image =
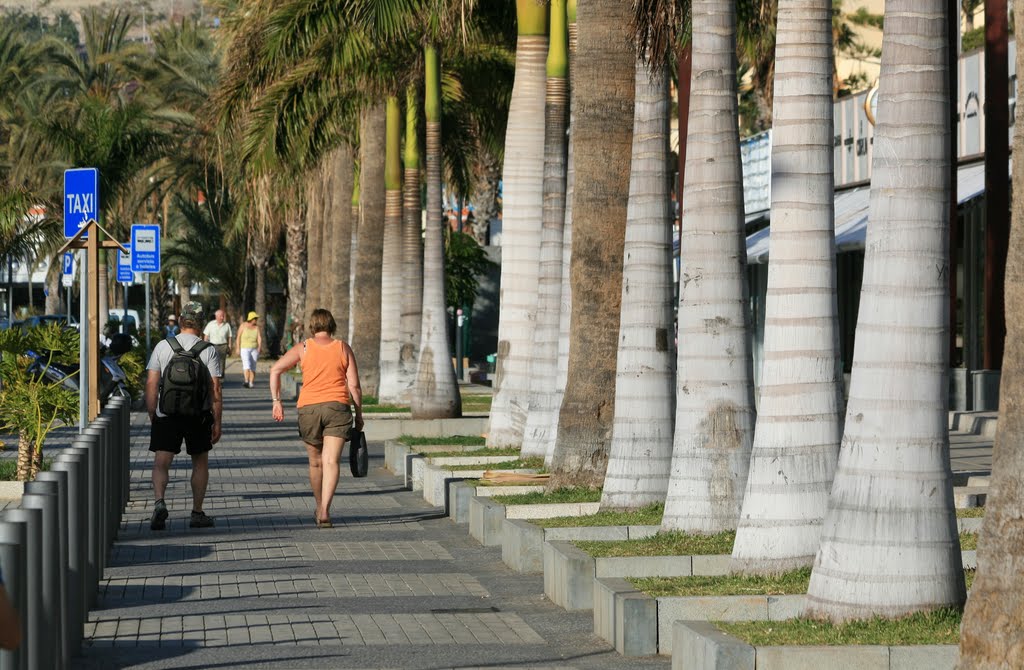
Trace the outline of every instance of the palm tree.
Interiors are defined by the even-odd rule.
[[[669,36],[653,37],[648,26],[636,31],[635,102],[632,155],[624,250],[621,309],[615,383],[615,410],[608,467],[602,493],[601,508],[635,508],[664,501],[667,492],[673,444],[675,350],[672,344],[673,322],[672,232],[673,214],[670,210],[669,138],[670,108],[669,76],[665,63],[674,40],[673,22],[654,20]]]
[[[344,196],[336,192],[335,176],[336,168],[332,153],[327,153],[322,157],[323,173],[323,188],[320,199],[317,204],[321,207],[322,215],[322,228],[318,253],[313,260],[316,267],[316,271],[322,274],[320,280],[320,307],[333,310],[333,296],[330,275],[333,271],[333,250],[332,241],[334,234],[336,219],[337,205],[343,204]]]
[[[517,22],[516,72],[508,120],[503,178],[502,263],[496,376],[488,432],[487,444],[493,448],[522,445],[530,392],[530,362],[535,344],[532,325],[537,306],[538,259],[543,208],[545,60],[547,53],[547,8],[534,0],[516,0]]]
[[[321,285],[325,277],[323,269],[318,262],[323,245],[323,237],[325,221],[323,205],[323,194],[325,190],[325,177],[326,165],[307,176],[307,205],[306,209],[307,243],[307,257],[306,308],[303,312],[303,320],[307,323],[312,310],[322,307]]]
[[[573,217],[571,277],[572,306],[567,383],[560,410],[557,440],[553,457],[550,486],[581,485],[600,486],[606,471],[615,399],[609,391],[615,385],[617,345],[622,292],[622,273],[634,112],[635,56],[629,33],[632,11],[628,4],[610,0],[583,5],[579,23],[577,62],[574,67],[575,121]]]
[[[386,103],[385,180],[385,206],[382,267],[382,286],[379,400],[384,403],[403,404],[408,402],[411,386],[404,386],[399,374],[402,344],[400,335],[403,283],[403,223],[401,169],[401,124],[402,116],[397,96],[388,96]]]
[[[812,564],[818,543],[841,438],[842,379],[839,352],[834,231],[831,0],[779,0],[773,132],[772,236],[759,410],[744,501],[733,552],[734,571],[775,573]]]
[[[549,434],[555,426],[554,418],[558,410],[555,383],[557,371],[558,331],[561,308],[563,237],[565,213],[565,187],[567,152],[566,134],[568,119],[568,50],[567,13],[565,0],[552,0],[550,4],[550,32],[547,68],[545,127],[543,216],[541,233],[537,307],[533,350],[529,366],[529,413],[525,424],[522,455],[546,457]]]
[[[708,533],[736,528],[746,479],[754,422],[752,367],[748,331],[743,195],[737,119],[735,27],[736,6],[711,0],[694,0],[692,7],[692,77],[680,248],[680,292],[678,314],[678,352],[674,446],[663,528]]]
[[[1022,386],[1024,363],[1024,323],[1016,319],[1008,319],[1000,388],[1000,411],[992,457],[992,475],[978,547],[978,569],[965,608],[960,641],[960,667],[966,670],[1000,667],[1021,667],[1024,663],[1024,649],[1020,644],[1020,632],[1022,628],[1021,583],[1024,574],[1016,567],[1022,542],[1021,513],[1023,492],[1019,484],[1024,466],[1024,453],[1018,448],[1024,431],[1021,422],[1023,415],[1017,406],[1024,393]],[[1024,314],[1024,199],[1013,199],[1013,217],[1010,233],[1005,280],[1005,305],[1007,314]],[[1017,156],[1024,155],[1024,124],[1017,123],[1014,130],[1014,151]],[[1024,170],[1017,170],[1013,176],[1014,193],[1024,193]],[[1024,71],[1024,50],[1018,50],[1017,71]],[[1024,7],[1019,0],[1014,8],[1018,17],[1024,16]]]
[[[838,620],[899,616],[912,612],[962,604],[966,594],[953,504],[948,435],[948,241],[950,134],[947,91],[946,1],[890,0],[885,6],[885,25],[865,266],[845,430],[819,548],[812,571],[806,609],[808,615]]]
[[[418,369],[418,356],[423,304],[423,257],[421,225],[420,180],[420,162],[418,133],[419,105],[417,91],[413,84],[408,86],[406,96],[406,127],[403,159],[404,173],[403,177],[402,278],[403,289],[400,320],[400,341],[399,378],[404,382],[409,379],[414,385]]]
[[[350,276],[352,263],[351,248],[352,235],[357,217],[352,214],[351,197],[354,185],[355,153],[351,142],[342,142],[335,151],[333,159],[334,165],[333,202],[334,231],[331,238],[332,253],[330,272],[324,277],[329,279],[330,308],[338,326],[338,334],[347,334],[349,329],[350,309]]]

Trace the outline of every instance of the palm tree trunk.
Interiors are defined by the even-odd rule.
[[[736,528],[746,480],[754,425],[754,401],[748,325],[743,198],[737,117],[735,36],[736,5],[715,0],[695,0],[692,6],[693,39],[692,86],[680,248],[681,273],[678,330],[677,404],[671,473],[662,528],[711,533]]]
[[[319,169],[310,175],[307,188],[306,214],[307,234],[307,252],[306,256],[307,272],[305,310],[302,316],[304,323],[308,324],[310,313],[320,305],[320,291],[321,277],[318,265],[318,251],[322,246],[322,228],[321,221],[322,211],[318,204],[321,198],[321,187],[322,183]]]
[[[570,273],[572,250],[572,230],[575,175],[574,163],[575,149],[575,71],[578,36],[576,17],[577,0],[568,0],[567,6],[568,22],[567,26],[569,55],[569,77],[570,91],[568,139],[567,143],[565,212],[563,226],[560,302],[561,308],[559,319],[556,367],[555,394],[552,402],[551,423],[544,440],[545,467],[551,469],[557,439],[559,414],[567,382],[568,373],[570,321],[572,304]]]
[[[335,204],[345,199],[335,191],[335,168],[334,153],[324,156],[322,173],[323,183],[322,198],[319,204],[322,209],[322,230],[318,258],[318,271],[320,275],[320,307],[330,310],[333,302],[332,287],[332,275],[334,264],[332,241],[336,224],[336,209]]]
[[[400,343],[399,374],[402,385],[413,387],[417,377],[423,302],[423,252],[421,224],[420,181],[420,163],[418,143],[418,101],[415,86],[410,86],[407,91],[406,102],[406,129],[404,159],[402,250],[403,273],[403,296],[400,321]]]
[[[565,210],[567,97],[568,89],[567,17],[565,0],[551,0],[550,36],[547,69],[543,212],[539,269],[537,311],[533,349],[530,364],[530,382],[529,412],[526,422],[522,452],[523,457],[546,456],[549,434],[558,411],[555,383],[557,374],[558,331],[561,308],[563,237]]]
[[[382,104],[378,103],[362,109],[360,126],[360,220],[358,231],[356,270],[352,319],[353,330],[352,345],[359,364],[363,392],[368,395],[377,395],[379,380],[379,362],[381,318],[381,270],[384,224],[385,193],[384,184],[385,110]]]
[[[771,249],[768,278],[764,348],[758,415],[745,496],[733,551],[734,571],[771,574],[811,565],[818,546],[841,437],[842,384],[837,313],[835,250],[834,241],[832,55],[832,0],[783,0],[779,3],[775,77]]]
[[[947,90],[946,0],[888,0],[885,9],[885,26],[865,264],[850,392],[839,462],[807,595],[807,614],[837,621],[904,614],[963,603],[966,594],[953,502],[948,435],[948,259],[950,124]]]
[[[672,214],[670,210],[669,139],[669,77],[664,69],[654,72],[637,58],[632,159],[624,251],[621,308],[615,384],[615,410],[608,467],[601,500],[601,508],[630,509],[665,501],[671,464],[675,397],[675,368],[673,339]]]
[[[44,309],[46,314],[54,314],[61,313],[61,306],[62,302],[61,297],[63,290],[61,282],[61,267],[59,263],[51,262],[46,278],[47,292]]]
[[[1024,324],[1018,319],[1007,319],[1007,334],[1001,374],[999,418],[992,457],[992,476],[978,548],[978,570],[967,601],[961,630],[959,667],[965,670],[1002,667],[1024,667],[1024,648],[1020,643],[1024,620],[1024,601],[1020,596],[1024,574],[1019,568],[1020,549],[1024,544],[1024,489],[1020,485],[1024,468],[1024,452],[1019,446],[1024,438],[1024,415],[1019,406],[1024,394]],[[1014,197],[1005,281],[1005,303],[1007,314],[1024,314],[1024,199]],[[1017,156],[1024,156],[1024,124],[1016,123],[1013,152]],[[1024,170],[1016,170],[1013,176],[1013,192],[1024,193]],[[1024,71],[1024,50],[1017,50],[1017,72]],[[1024,16],[1024,4],[1019,0],[1015,7],[1016,17]]]
[[[388,96],[386,104],[386,140],[384,180],[385,184],[385,209],[382,266],[382,285],[379,398],[382,403],[401,404],[408,401],[412,387],[403,387],[399,375],[399,365],[401,350],[400,325],[403,284],[401,157],[401,114],[397,96]]]
[[[427,218],[424,245],[424,286],[418,373],[410,407],[414,419],[461,417],[461,398],[451,360],[445,304],[445,286],[441,188],[441,123],[440,66],[439,57],[435,47],[428,45],[425,49],[425,89]]]
[[[573,197],[573,230],[571,272],[572,307],[567,384],[559,415],[558,434],[552,464],[551,487],[574,485],[601,486],[605,477],[614,411],[614,387],[622,285],[622,270],[634,109],[635,56],[628,33],[632,12],[629,4],[613,0],[604,0],[582,5],[580,13],[575,89],[577,106],[574,133],[576,139],[574,161],[577,182]]]
[[[287,306],[287,313],[292,322],[300,319],[305,323],[306,308],[305,304],[306,296],[305,289],[307,278],[307,251],[306,226],[301,216],[297,212],[289,211],[286,226],[286,257],[288,270],[287,275],[287,287],[288,291]]]
[[[359,183],[359,172],[357,168],[354,173],[354,182],[351,211],[353,225],[352,236],[350,242],[351,247],[350,256],[352,260],[350,264],[349,299],[349,322],[348,341],[352,342],[354,338],[355,317],[354,313],[356,308],[355,299],[356,273],[358,262],[358,240],[361,216],[361,211],[358,198],[360,188]]]
[[[34,444],[27,434],[23,432],[19,434],[17,463],[16,468],[16,479],[19,481],[31,481],[34,477],[32,470],[34,458]]]
[[[334,161],[334,231],[331,238],[332,260],[329,273],[330,281],[330,308],[337,325],[337,332],[340,337],[347,337],[349,329],[350,307],[350,279],[352,262],[351,247],[354,219],[351,204],[351,194],[353,190],[354,170],[354,151],[351,145],[344,144],[335,152]]]
[[[538,261],[543,203],[545,61],[547,50],[547,6],[534,0],[517,0],[518,37],[516,55],[515,77],[507,124],[503,178],[503,218],[498,343],[494,392],[486,445],[493,447],[521,446],[523,439],[530,389],[529,371],[531,352],[534,346],[533,323],[537,307]]]

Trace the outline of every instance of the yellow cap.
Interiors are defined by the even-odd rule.
[[[254,311],[250,311],[247,316],[246,321],[250,321],[259,318],[259,315]]]

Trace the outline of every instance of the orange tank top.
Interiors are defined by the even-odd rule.
[[[317,344],[313,339],[308,339],[304,344],[305,350],[302,360],[302,385],[297,403],[297,407],[327,402],[339,402],[350,405],[350,397],[347,385],[347,369],[349,361],[344,347],[341,341],[335,340],[326,345]]]

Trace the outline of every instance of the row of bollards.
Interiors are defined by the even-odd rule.
[[[17,651],[0,651],[0,670],[46,670],[71,667],[71,658],[81,648],[84,624],[93,605],[129,496],[130,460],[130,404],[126,398],[111,398],[101,414],[73,441],[72,446],[54,457],[50,471],[40,473],[35,481],[26,483],[19,508],[0,511],[0,567],[9,596],[20,615],[24,642]]]

